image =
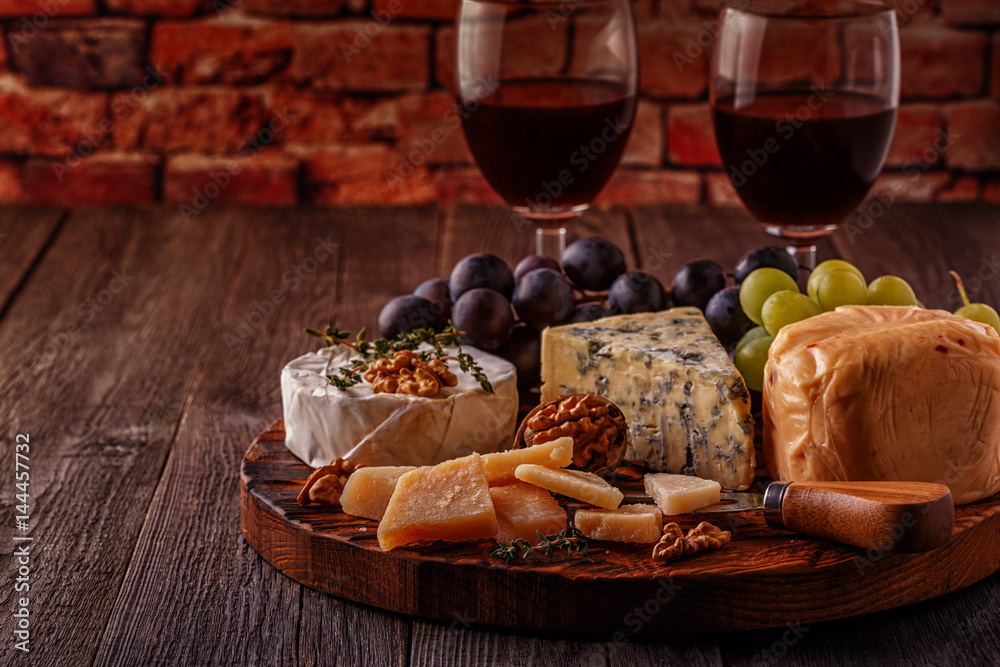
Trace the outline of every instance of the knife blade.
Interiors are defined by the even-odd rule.
[[[954,503],[947,485],[924,482],[771,482],[763,492],[725,492],[721,494],[720,503],[697,509],[693,513],[701,514],[741,512],[762,510],[767,526],[833,540],[855,546],[905,553],[928,551],[944,545],[950,538],[954,520]],[[632,502],[652,502],[652,498],[644,493],[624,493],[625,500]]]

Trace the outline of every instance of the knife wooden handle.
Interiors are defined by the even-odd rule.
[[[950,490],[944,485],[926,482],[774,482],[766,490],[764,502],[764,515],[768,525],[885,552],[912,553],[933,550],[949,541],[954,519],[954,505]]]

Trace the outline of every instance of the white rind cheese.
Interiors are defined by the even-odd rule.
[[[456,387],[444,387],[436,396],[427,398],[401,394],[373,393],[370,383],[366,381],[342,391],[328,383],[327,377],[359,356],[345,346],[336,346],[298,357],[283,368],[281,379],[286,446],[303,461],[314,467],[325,465],[338,456],[369,466],[430,465],[476,452],[485,453],[509,449],[512,445],[518,407],[515,367],[507,361],[467,346],[461,348],[476,359],[494,387],[494,393],[485,392],[470,374],[462,371],[455,360],[446,362],[459,381]]]
[[[587,323],[565,325],[544,330],[542,340],[542,402],[565,394],[590,393],[609,399],[622,410],[629,428],[630,441],[625,460],[663,472],[680,473],[715,480],[728,489],[745,489],[753,482],[755,465],[754,430],[746,386],[698,308],[678,308],[656,313],[614,316]]]

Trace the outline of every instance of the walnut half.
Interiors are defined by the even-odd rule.
[[[364,465],[354,465],[349,460],[337,457],[329,464],[314,470],[306,481],[297,498],[299,506],[305,506],[311,503],[326,505],[339,505],[344,487],[350,475]]]
[[[682,558],[700,551],[717,549],[728,543],[731,538],[731,533],[723,530],[707,522],[702,522],[688,532],[686,537],[677,523],[670,522],[663,527],[663,536],[653,548],[652,557],[653,561],[665,561]]]
[[[622,411],[612,402],[592,394],[575,394],[556,398],[539,405],[526,416],[515,438],[514,448],[521,448],[544,443],[566,436],[572,437],[574,441],[573,467],[597,474],[612,472],[623,459],[628,442],[628,431]]]
[[[409,394],[424,397],[435,396],[443,386],[457,386],[457,376],[449,370],[446,363],[441,359],[433,359],[428,362],[422,361],[417,353],[410,350],[400,350],[391,358],[383,358],[373,361],[363,375],[364,379],[371,383],[374,393],[390,393]]]

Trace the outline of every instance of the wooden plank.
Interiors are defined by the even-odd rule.
[[[534,637],[515,634],[499,633],[472,625],[471,619],[458,612],[449,623],[414,621],[410,664],[414,667],[426,666],[463,667],[478,665],[532,665],[543,664],[549,667],[604,667],[606,662],[603,644],[550,637]]]
[[[436,214],[433,210],[307,210],[244,213],[246,225],[226,232],[241,243],[224,257],[239,253],[243,262],[225,303],[219,305],[220,323],[209,344],[185,419],[155,495],[96,661],[98,665],[173,664],[297,664],[301,662],[334,662],[351,655],[375,664],[396,664],[408,645],[409,620],[368,610],[327,595],[308,594],[250,550],[240,536],[238,475],[239,463],[254,436],[281,414],[279,376],[282,365],[295,356],[318,345],[301,330],[333,320],[342,328],[373,327],[380,305],[403,285],[415,284],[432,272],[435,258]],[[261,302],[275,306],[265,321],[246,330]],[[309,270],[309,260],[328,244],[336,244],[328,259]],[[296,284],[284,280],[297,266],[304,274]],[[272,296],[277,289],[284,291],[280,302]]]
[[[859,267],[869,281],[882,274],[896,274],[909,282],[926,306],[954,311],[960,304],[955,284],[948,272],[952,268],[962,275],[973,298],[1000,308],[1000,208],[985,204],[947,205],[923,204],[919,205],[895,204],[859,234],[845,229],[833,237],[838,254]]]
[[[60,223],[68,215],[65,210],[57,208],[30,206],[0,208],[0,314],[5,310],[11,297],[16,291],[33,265],[50,242]]]
[[[187,225],[174,210],[82,209],[67,220],[0,323],[0,403],[5,407],[0,442],[12,443],[17,432],[30,434],[31,613],[32,658],[46,664],[89,664],[95,653],[165,461],[219,303],[225,291],[229,266],[210,258],[225,256],[230,241],[215,223],[221,216],[208,212],[200,225]],[[0,650],[0,663],[13,665],[12,642],[5,642]],[[0,462],[4,478],[14,479],[14,456]],[[12,608],[13,587],[6,587],[0,594],[5,608]],[[12,572],[11,550],[3,550],[0,566]],[[0,620],[4,634],[10,638],[10,614]],[[14,512],[5,494],[5,508]]]

